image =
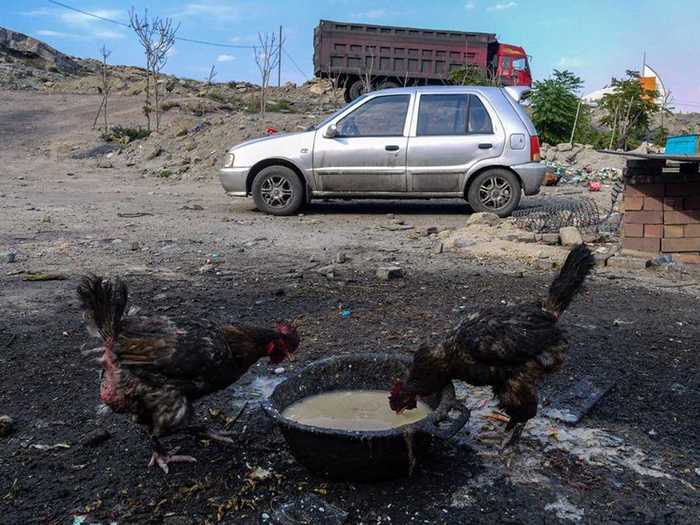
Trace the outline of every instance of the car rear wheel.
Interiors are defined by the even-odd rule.
[[[478,175],[470,185],[467,197],[468,202],[475,212],[489,212],[494,213],[501,217],[509,216],[518,205],[521,197],[521,185],[516,175],[506,169],[491,169]]]
[[[293,215],[300,209],[304,202],[304,187],[298,175],[288,167],[282,166],[268,166],[259,172],[253,180],[252,193],[255,204],[260,211],[271,214],[280,216]]]

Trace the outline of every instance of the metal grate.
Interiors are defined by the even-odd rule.
[[[515,211],[513,215],[518,228],[539,233],[558,233],[561,227],[574,226],[583,231],[597,231],[601,220],[597,205],[593,199],[586,198],[578,199],[557,199],[544,205]]]

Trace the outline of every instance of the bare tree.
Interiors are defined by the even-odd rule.
[[[369,58],[365,56],[365,66],[360,72],[359,76],[362,83],[363,94],[372,91],[372,84],[374,65],[375,60],[373,48],[368,46]]]
[[[103,128],[105,132],[108,130],[108,100],[111,90],[111,84],[108,75],[108,66],[107,61],[112,52],[103,45],[101,49],[102,61],[101,81],[102,83],[99,89],[102,95],[101,103],[93,123],[92,130],[96,127],[100,114],[103,114]]]
[[[167,62],[169,52],[174,45],[179,25],[173,26],[172,19],[155,17],[149,20],[148,9],[144,10],[143,16],[139,16],[133,7],[129,10],[130,26],[135,32],[146,57],[146,81],[144,111],[147,121],[147,130],[151,131],[151,113],[155,115],[156,132],[160,127],[160,93],[158,83],[158,77]]]
[[[254,48],[255,60],[261,76],[261,90],[260,111],[264,115],[266,107],[266,92],[269,85],[272,72],[278,65],[280,58],[279,53],[282,46],[277,42],[275,33],[258,33],[259,45]]]
[[[215,69],[215,65],[212,65],[209,72],[207,80],[207,86],[211,86],[213,82],[213,79],[216,77],[217,73]]]

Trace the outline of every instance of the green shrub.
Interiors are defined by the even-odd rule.
[[[106,142],[112,142],[125,145],[137,140],[143,139],[149,136],[151,131],[141,127],[133,128],[118,126],[113,126],[108,131],[104,131],[101,135],[102,140]]]
[[[162,168],[158,173],[158,177],[165,178],[169,178],[173,173],[169,170],[165,168]]]

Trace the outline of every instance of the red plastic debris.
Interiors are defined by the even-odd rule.
[[[588,186],[588,190],[591,192],[599,192],[601,189],[601,183],[598,181],[589,181]]]
[[[278,133],[278,131],[276,128],[268,127],[267,129],[266,127],[265,133],[269,135]]]

